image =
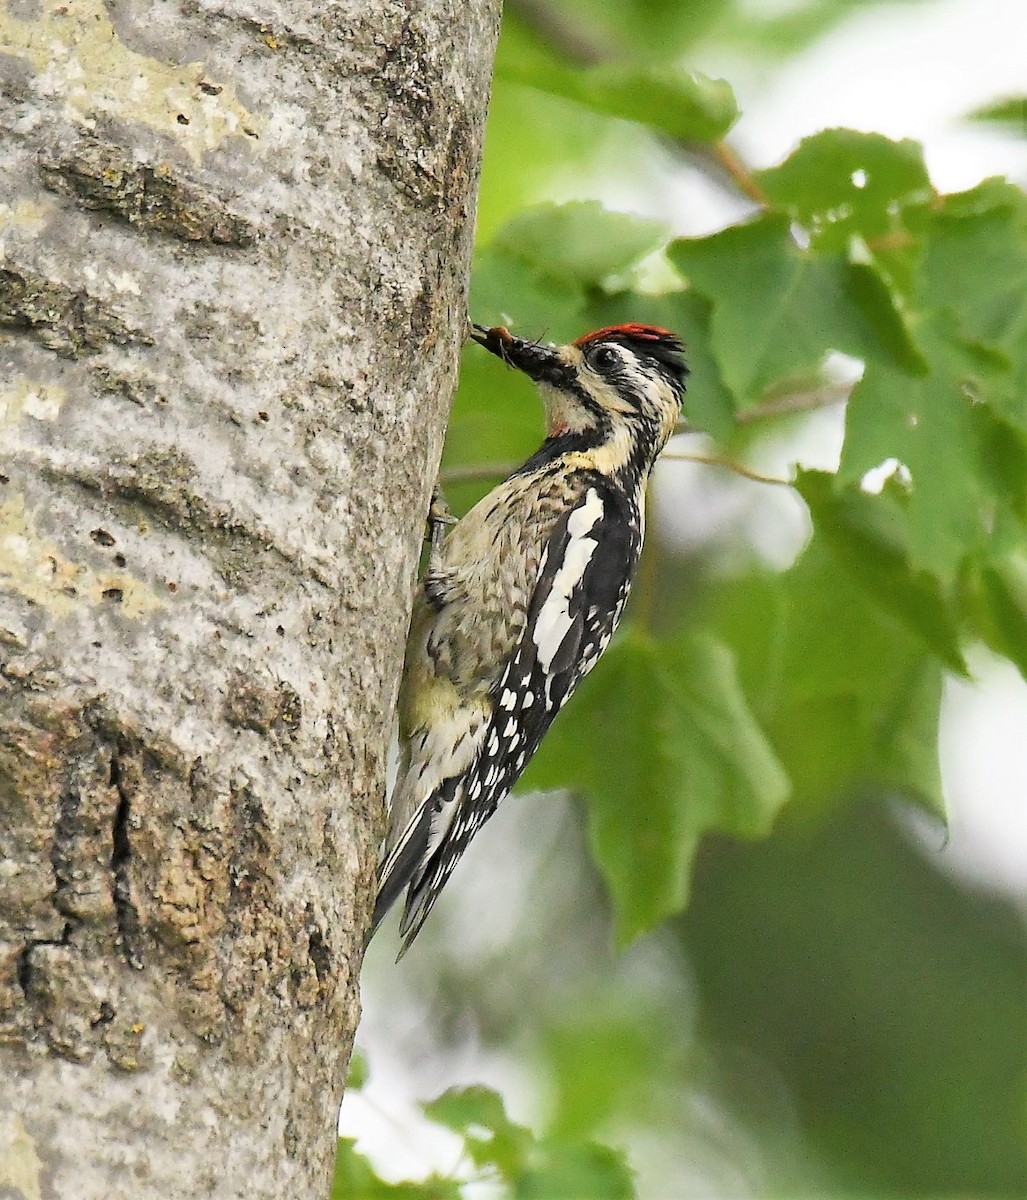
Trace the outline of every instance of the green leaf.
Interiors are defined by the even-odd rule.
[[[887,275],[878,268],[878,257],[872,262],[853,261],[849,264],[845,282],[853,301],[865,318],[873,336],[864,343],[862,356],[870,362],[881,359],[888,365],[897,365],[910,374],[918,376],[928,373],[929,364],[915,337],[904,301],[891,281],[891,274]]]
[[[623,1154],[609,1147],[590,1142],[576,1144],[549,1139],[539,1145],[540,1153],[516,1180],[513,1193],[516,1200],[632,1200],[636,1195],[633,1176]]]
[[[936,309],[955,317],[959,330],[945,331],[948,338],[965,342],[967,350],[983,349],[979,397],[1027,432],[1027,198],[1017,189],[992,181],[971,192],[948,198],[928,229],[916,301],[925,309]]]
[[[921,210],[931,203],[933,193],[919,143],[908,140],[894,142],[881,135],[835,128],[805,138],[782,165],[757,173],[757,180],[773,204],[784,207],[809,230],[814,244],[821,250],[844,250],[854,236],[869,241],[908,235],[909,209]]]
[[[928,229],[917,301],[923,306],[946,309],[957,315],[963,334],[972,340],[996,346],[1008,345],[1023,329],[1027,304],[1027,199],[1019,189],[993,181],[969,192],[947,198]]]
[[[471,1126],[479,1126],[492,1131],[505,1128],[510,1124],[502,1097],[492,1089],[480,1085],[467,1087],[452,1087],[432,1101],[424,1103],[423,1109],[428,1117],[458,1133],[465,1134]]]
[[[689,71],[675,63],[611,64],[580,72],[564,95],[606,115],[643,124],[683,141],[711,142],[722,138],[737,120],[739,112],[731,86],[725,81]]]
[[[341,1137],[337,1144],[337,1154],[331,1194],[332,1200],[460,1200],[461,1192],[459,1182],[432,1174],[422,1181],[390,1183],[381,1179],[367,1160],[355,1150],[355,1140]]]
[[[581,1137],[598,1128],[617,1128],[629,1112],[635,1120],[656,1120],[661,1112],[656,1097],[673,1076],[673,1062],[690,1036],[674,1024],[679,1014],[662,993],[640,992],[627,1012],[601,979],[593,982],[580,1007],[559,1012],[546,1038],[545,1052],[551,1071],[550,1099],[552,1132],[564,1138]]]
[[[731,8],[734,0],[703,0],[702,4],[684,4],[679,0],[620,0],[614,5],[608,0],[575,0],[570,4],[552,5],[556,12],[555,28],[559,30],[562,17],[567,31],[561,40],[565,57],[581,58],[593,46],[605,47],[645,59],[678,58],[703,35],[715,28],[724,11]],[[504,16],[504,28],[518,12],[513,6],[507,6]]]
[[[976,617],[976,626],[989,647],[1012,661],[1027,680],[1027,548],[1021,539],[1019,544],[995,553],[994,561],[980,563],[966,586],[970,594],[968,601]]]
[[[465,1137],[466,1151],[478,1167],[493,1166],[507,1181],[519,1177],[529,1151],[536,1141],[530,1130],[511,1121],[507,1116],[502,1098],[498,1093],[482,1085],[463,1088],[453,1088],[423,1106],[426,1116]]]
[[[674,61],[613,63],[589,67],[573,66],[516,22],[505,23],[495,62],[495,78],[505,83],[527,86],[574,102],[604,116],[635,122],[684,140],[713,141],[724,136],[738,118],[738,108],[729,84],[689,71]]]
[[[849,402],[839,484],[846,487],[891,458],[901,462],[913,476],[906,513],[908,561],[950,585],[966,556],[985,543],[996,516],[1006,510],[1024,519],[1027,467],[1021,441],[1027,430],[1027,198],[1019,190],[992,180],[929,211],[919,203],[922,166],[909,148],[875,139],[833,139],[824,134],[770,180],[782,198],[800,204],[802,185],[814,189],[801,210],[811,221],[839,196],[826,184],[816,187],[811,174],[818,155],[838,158],[837,174],[856,161],[875,161],[881,189],[858,215],[865,224],[894,205],[900,214],[918,209],[914,248],[903,265],[902,297],[876,260],[850,262],[837,253],[802,251],[791,238],[786,215],[774,213],[706,239],[677,241],[668,249],[669,258],[711,302],[710,343],[726,387],[745,409],[772,388],[797,387],[832,348],[862,359],[866,369]],[[856,155],[859,146],[872,148],[875,159]]]
[[[767,834],[779,810],[790,794],[790,782],[741,690],[731,650],[706,634],[689,635],[666,647],[675,684],[681,689],[681,739],[675,748],[681,754],[684,777],[695,784],[690,815],[701,832],[710,829],[753,838]]]
[[[846,432],[838,478],[841,485],[857,482],[869,471],[893,457],[905,465],[911,478],[908,512],[908,547],[912,567],[928,569],[945,581],[951,581],[963,556],[986,539],[988,524],[981,443],[982,423],[973,406],[986,389],[987,367],[954,338],[950,322],[921,323],[918,331],[932,370],[925,376],[917,379],[878,364],[867,371],[850,398],[846,416]]]
[[[946,218],[954,218],[978,216],[1001,208],[1011,208],[1023,214],[1027,208],[1027,193],[1001,176],[992,176],[985,179],[972,188],[962,192],[949,194],[943,197],[941,212]]]
[[[980,108],[968,114],[968,119],[1008,126],[1013,131],[1027,137],[1027,97],[1011,97]]]
[[[620,1152],[593,1142],[552,1136],[539,1139],[528,1129],[509,1120],[500,1094],[482,1086],[452,1089],[423,1107],[427,1116],[464,1137],[466,1151],[478,1169],[494,1171],[509,1185],[513,1196],[527,1200],[564,1200],[577,1196],[613,1200],[632,1200],[634,1193],[632,1175]]]
[[[558,720],[525,772],[522,785],[525,789],[571,787],[586,795],[591,849],[612,894],[618,940],[624,943],[686,905],[689,870],[698,839],[686,816],[690,799],[680,775],[674,724],[676,705],[670,675],[651,644],[637,633],[616,642]],[[616,752],[611,754],[610,730],[616,730]]]
[[[476,218],[476,238],[479,246],[487,244],[498,228],[518,212],[546,197],[554,179],[572,171],[576,178],[588,178],[595,173],[595,148],[610,141],[610,121],[583,107],[531,88],[496,79],[490,96]],[[622,140],[626,145],[629,135],[638,133],[625,125]]]
[[[912,375],[881,359],[870,361],[849,402],[839,481],[847,485],[889,458],[901,461],[911,473],[908,513],[910,562],[951,583],[961,562],[989,539],[996,515],[1008,510],[1022,519],[1027,473],[1021,436],[1027,431],[1027,199],[1017,189],[990,180],[973,191],[946,198],[923,228],[918,262],[908,294],[908,319],[929,370]]]
[[[810,376],[832,349],[862,358],[877,356],[911,367],[910,341],[896,336],[902,319],[894,312],[886,289],[869,290],[865,268],[838,257],[817,256],[800,249],[792,238],[787,215],[769,214],[703,239],[678,239],[667,250],[673,264],[712,302],[711,339],[725,384],[744,406],[758,402],[771,386]]]
[[[346,1084],[346,1091],[359,1090],[366,1085],[369,1073],[367,1059],[361,1052],[354,1050],[350,1059]]]
[[[881,607],[896,616],[921,643],[951,669],[964,675],[968,673],[960,648],[954,614],[935,577],[925,571],[912,569],[905,544],[905,515],[901,508],[903,498],[885,493],[870,497],[857,489],[835,490],[831,476],[821,472],[798,472],[795,486],[809,507],[815,527],[831,557],[853,587],[860,588]]]
[[[896,690],[891,708],[885,710],[883,720],[878,722],[876,738],[871,748],[876,777],[881,783],[894,786],[904,795],[915,799],[930,812],[944,820],[946,816],[938,754],[939,723],[944,681],[943,674],[935,660],[922,658],[908,673]]]
[[[567,284],[581,286],[599,285],[609,277],[627,272],[644,258],[665,245],[669,237],[669,229],[663,223],[608,210],[596,201],[575,201],[563,204],[546,204],[523,213],[506,224],[496,235],[493,245],[511,257],[532,264],[538,271]]]
[[[583,290],[572,281],[552,274],[524,255],[494,245],[477,252],[474,257],[470,289],[469,308],[474,321],[486,325],[505,324],[526,335],[532,330],[544,330],[554,338],[570,337],[580,322],[585,300]]]
[[[742,686],[792,784],[801,809],[839,800],[867,785],[888,785],[934,812],[943,810],[936,747],[942,671],[938,658],[924,652],[922,638],[913,635],[906,620],[883,608],[865,587],[856,587],[817,533],[793,568],[781,575],[753,575],[720,587],[711,592],[706,617],[735,654]]]
[[[745,703],[727,650],[705,638],[660,645],[634,630],[615,644],[583,686],[531,763],[523,781],[526,788],[574,787],[587,796],[591,846],[612,895],[618,939],[622,944],[685,907],[692,859],[702,832],[713,829],[750,836],[766,832],[788,793],[789,783]],[[616,750],[611,755],[611,731],[616,731]]]

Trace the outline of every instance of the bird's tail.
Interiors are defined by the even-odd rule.
[[[451,777],[444,780],[428,799],[420,804],[381,865],[378,876],[378,892],[372,924],[372,934],[405,887],[408,891],[399,930],[404,942],[396,961],[409,949],[433,906],[464,845],[454,851],[449,835],[462,785],[460,777]]]
[[[377,885],[378,889],[372,921],[371,932],[372,936],[392,906],[422,868],[431,832],[432,808],[431,802],[420,806],[379,867]]]
[[[441,888],[452,869],[452,859],[446,865],[434,857],[410,885],[400,925],[401,947],[397,956],[397,962],[401,959],[412,944],[432,909],[441,892]]]

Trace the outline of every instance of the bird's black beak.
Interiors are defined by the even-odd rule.
[[[553,348],[536,342],[524,340],[513,335],[504,326],[488,327],[473,323],[470,336],[489,351],[523,372],[535,381],[547,380],[553,382],[564,373],[565,369]]]

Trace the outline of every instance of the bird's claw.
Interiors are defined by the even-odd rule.
[[[446,527],[457,524],[457,519],[452,514],[440,487],[437,484],[433,491],[427,519],[429,530],[429,538],[433,549],[438,549],[446,536]]]

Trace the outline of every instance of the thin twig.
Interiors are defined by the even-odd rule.
[[[820,388],[804,392],[784,394],[736,413],[734,419],[737,425],[749,425],[773,418],[818,410],[845,402],[849,399],[854,383],[840,384],[826,384]],[[704,432],[683,417],[675,426],[674,435],[698,434]]]
[[[476,464],[449,468],[439,474],[439,482],[444,487],[466,483],[486,482],[496,479],[506,478],[522,464],[515,462],[502,463]]]
[[[753,481],[780,486],[791,487],[791,481],[765,475],[746,465],[721,455],[673,450],[666,450],[660,457],[665,460],[686,461],[726,469]],[[493,464],[476,464],[448,469],[440,475],[440,483],[444,487],[465,483],[486,482],[507,477],[518,467],[519,463],[497,463]]]
[[[766,475],[733,459],[718,455],[668,450],[661,455],[661,460],[686,461],[725,469],[756,482],[778,486],[793,487],[793,481]]]
[[[597,65],[609,60],[613,53],[612,48],[602,46],[591,29],[582,23],[573,23],[562,18],[547,0],[506,0],[506,8],[515,12],[525,24],[572,62],[585,67]]]
[[[854,383],[828,384],[810,391],[785,394],[739,412],[735,416],[736,423],[741,425],[752,424],[770,418],[815,410],[833,406],[847,401],[855,384]]]
[[[750,169],[737,152],[723,139],[708,145],[697,144],[692,152],[696,158],[702,159],[708,155],[723,171],[737,189],[744,196],[762,208],[768,207],[769,201],[765,193],[757,182]]]

